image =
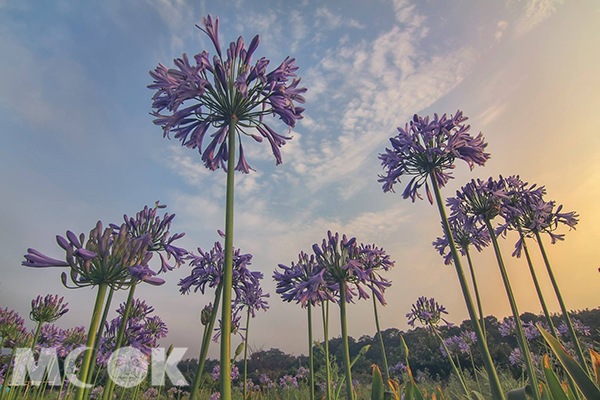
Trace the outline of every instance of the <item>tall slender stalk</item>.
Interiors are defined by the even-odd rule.
[[[308,302],[307,310],[308,316],[308,330],[309,352],[309,374],[310,396],[310,400],[315,400],[315,396],[314,367],[313,339],[312,324],[312,306],[311,302]]]
[[[489,219],[486,218],[485,222],[492,241],[498,264],[514,318],[517,337],[523,356],[532,390],[535,399],[540,400],[540,392],[536,374],[533,365],[529,348],[528,343],[525,337],[518,309],[510,283],[508,275],[503,261],[498,243],[494,230]]]
[[[354,400],[352,382],[351,368],[349,350],[347,326],[346,299],[346,284],[343,280],[339,283],[340,299],[340,312],[342,337],[343,353],[344,366],[346,378],[347,400]]]
[[[225,254],[223,272],[222,324],[220,357],[220,400],[231,400],[231,323],[232,310],[231,305],[232,292],[233,246],[234,193],[235,153],[235,138],[237,119],[234,115],[229,122],[228,143],[227,180],[226,199],[225,246],[224,250]]]
[[[434,174],[430,174],[435,196],[445,233],[452,253],[454,264],[470,318],[476,335],[484,364],[488,377],[493,400],[505,400],[497,372],[494,365],[488,348],[486,339],[484,335],[476,313],[465,276],[451,231],[446,214],[438,184]]]
[[[246,336],[244,342],[244,372],[243,379],[244,377],[243,394],[243,400],[247,400],[247,358],[249,330],[249,324],[251,312],[250,313],[250,308],[249,306],[247,311],[246,328]]]
[[[16,349],[13,348],[6,372],[5,373],[4,380],[1,386],[0,387],[1,388],[0,395],[0,400],[2,400],[5,398],[5,394],[11,392],[6,390],[9,386],[8,381],[9,383],[9,377],[13,378],[12,377],[12,372]]]
[[[89,373],[87,373],[91,376],[93,376],[95,369],[96,365],[96,361],[102,336],[105,325],[112,302],[113,295],[115,290],[111,287],[108,293],[105,304],[103,313],[101,318],[96,336],[96,340],[94,346]],[[92,387],[86,389],[85,398],[88,398]],[[97,373],[96,378],[97,380],[98,375]]]
[[[439,333],[433,324],[429,321],[429,325],[431,329],[437,337],[440,340],[448,358],[460,382],[464,392],[468,399],[470,396],[470,392],[465,382],[461,372],[458,367],[454,361],[450,352],[444,340]]]
[[[472,353],[471,348],[469,348],[469,355],[473,370],[473,374],[475,379],[478,386],[479,393],[482,393],[482,388],[479,379],[473,356]]]
[[[33,353],[35,350],[35,346],[39,337],[43,323],[43,321],[39,321],[37,325],[35,333],[32,339],[31,349]]]
[[[381,349],[381,353],[384,366],[383,379],[384,377],[385,386],[388,390],[392,388],[389,387],[389,370],[386,352],[383,339],[378,316],[378,311],[377,307],[376,296],[372,293],[372,297],[376,327]]]
[[[213,309],[209,321],[205,327],[202,340],[201,349],[198,361],[198,371],[197,371],[192,385],[190,399],[195,400],[199,397],[199,388],[206,360],[211,339],[211,335],[214,328],[219,303],[222,290],[222,284],[219,284],[216,289],[215,294],[215,299]]]
[[[520,227],[518,229],[522,243],[528,265],[541,305],[548,324],[552,334],[556,338],[558,338],[555,327],[552,321],[551,316],[549,312],[538,281],[527,246],[525,238]]]
[[[576,351],[579,363],[590,376],[590,372],[586,362],[578,339],[574,329],[565,304],[560,291],[544,247],[542,241],[540,234],[536,231],[536,238],[546,266],[548,274],[550,278],[565,320],[567,325],[570,336]]]
[[[469,267],[475,295],[476,297],[477,305],[480,318],[480,322],[482,330],[484,337],[487,337],[487,334],[485,324],[485,316],[483,312],[482,305],[479,292],[472,260],[470,256],[470,253],[466,245],[464,249],[466,254]]]
[[[327,299],[322,305],[323,328],[324,330],[324,347],[325,355],[326,377],[326,399],[331,400],[331,371],[330,367],[328,330],[329,322],[329,302]]]
[[[119,349],[123,343],[124,338],[127,324],[133,300],[135,289],[138,283],[135,283],[130,287],[128,296],[118,332],[115,344],[115,350]],[[109,376],[106,383],[103,394],[103,400],[107,400],[112,399],[112,395],[115,387],[115,384]]]
[[[86,343],[86,348],[89,348],[85,352],[80,372],[79,380],[83,383],[87,383],[88,373],[96,337],[95,334],[97,332],[107,288],[107,283],[101,283],[98,287],[96,299],[92,315]],[[82,400],[86,389],[83,385],[77,389],[76,400]]]

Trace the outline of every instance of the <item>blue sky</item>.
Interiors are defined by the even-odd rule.
[[[133,0],[84,3],[69,1],[4,1],[0,1],[0,117],[3,122],[0,167],[4,205],[0,210],[0,306],[13,308],[27,316],[30,300],[39,294],[60,293],[69,301],[71,311],[58,324],[62,326],[88,325],[94,294],[90,289],[68,290],[61,286],[58,270],[35,270],[19,266],[28,247],[59,257],[54,236],[69,230],[88,233],[97,220],[114,223],[159,199],[176,215],[172,231],[187,232],[181,243],[190,249],[211,247],[224,223],[224,172],[205,170],[197,153],[162,138],[162,130],[152,124],[149,71],[160,62],[171,67],[173,58],[213,49],[207,37],[194,26],[206,14],[219,15],[222,45],[243,36],[248,42],[257,32],[262,38],[256,56],[266,56],[274,67],[288,55],[295,57],[304,86],[308,88],[305,116],[283,149],[283,165],[276,166],[267,144],[245,143],[246,158],[258,172],[236,177],[235,245],[254,255],[253,267],[265,273],[265,289],[272,292],[271,310],[256,317],[250,341],[254,349],[277,347],[297,354],[305,351],[305,313],[297,306],[279,301],[270,277],[278,263],[289,263],[332,229],[384,247],[396,262],[381,319],[383,327],[407,328],[404,316],[419,295],[434,296],[450,310],[450,320],[459,322],[467,316],[453,268],[446,267],[430,244],[439,233],[438,213],[427,203],[402,200],[400,194],[384,194],[376,177],[382,170],[376,156],[385,149],[389,137],[414,114],[453,113],[459,108],[469,117],[473,133],[484,132],[492,158],[485,167],[469,172],[467,165],[458,165],[454,179],[442,193],[448,197],[470,178],[515,174],[548,187],[549,197],[581,213],[580,227],[550,251],[569,308],[597,307],[598,272],[593,252],[600,219],[595,208],[600,191],[597,113],[599,108],[600,6],[596,1],[411,1],[337,2]],[[164,276],[168,283],[161,288],[146,287],[138,292],[169,325],[170,333],[164,344],[190,347],[189,357],[197,356],[200,337],[199,312],[209,297],[177,294],[177,281],[190,270],[184,267]],[[476,256],[486,313],[504,317],[510,310],[490,251]],[[523,260],[507,260],[521,311],[540,312]],[[355,337],[375,332],[369,301],[351,306],[350,334]],[[507,259],[516,237],[503,243]],[[551,293],[546,279],[542,287]]]

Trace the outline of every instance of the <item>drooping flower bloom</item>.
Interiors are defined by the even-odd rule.
[[[63,303],[65,297],[58,297],[58,295],[51,295],[49,294],[44,297],[39,296],[31,302],[31,306],[30,319],[35,322],[52,323],[56,321],[70,310],[67,309],[68,303]]]
[[[486,181],[478,180],[472,180],[456,192],[456,197],[447,198],[447,204],[451,210],[450,221],[457,219],[469,219],[472,223],[490,221],[500,214],[502,202],[508,198],[502,178],[497,181],[491,178]]]
[[[198,255],[191,253],[188,255],[189,265],[193,267],[190,275],[180,280],[179,285],[181,294],[188,293],[193,287],[195,292],[199,290],[204,295],[207,286],[214,289],[221,283],[223,275],[223,269],[225,254],[222,246],[220,242],[215,242],[213,248],[207,252],[198,247]],[[236,295],[235,303],[242,296],[243,291],[257,286],[263,274],[257,271],[250,271],[247,267],[251,264],[252,254],[242,254],[240,249],[234,249],[233,254],[233,289]]]
[[[175,214],[166,213],[162,218],[157,214],[158,210],[166,207],[166,205],[160,205],[158,200],[153,208],[146,207],[136,214],[135,218],[124,215],[124,220],[129,234],[133,237],[141,237],[147,234],[151,235],[148,251],[154,252],[158,253],[161,259],[161,268],[159,272],[168,272],[175,268],[167,262],[172,256],[177,267],[185,262],[185,256],[189,253],[186,249],[174,246],[173,242],[183,237],[186,233],[178,233],[171,235],[170,230]],[[110,224],[116,230],[120,229],[119,225]]]
[[[304,103],[305,88],[298,87],[301,79],[295,79],[298,66],[294,65],[295,59],[287,57],[276,69],[267,73],[268,60],[262,57],[252,66],[252,57],[259,44],[259,35],[255,36],[247,48],[241,36],[227,48],[225,60],[218,38],[219,17],[214,19],[210,16],[203,18],[204,28],[197,26],[209,36],[218,54],[211,59],[207,50],[195,55],[191,61],[185,52],[181,58],[174,60],[175,69],[169,69],[161,64],[150,74],[154,81],[148,88],[156,91],[153,97],[154,124],[162,126],[165,138],[171,133],[186,147],[198,150],[206,167],[216,171],[221,165],[225,170],[229,152],[228,147],[229,124],[233,119],[240,147],[238,163],[235,169],[248,174],[251,168],[245,158],[241,138],[242,133],[258,142],[262,142],[265,137],[269,142],[277,164],[282,163],[280,148],[289,138],[277,133],[262,120],[265,115],[278,115],[284,124],[293,129],[297,119],[301,119],[304,109],[293,103]],[[209,134],[211,138],[209,144],[203,148],[203,140]]]
[[[488,232],[485,226],[476,222],[475,220],[467,218],[463,214],[458,214],[448,222],[455,242],[462,255],[465,255],[471,245],[479,252],[490,244],[491,240]],[[448,240],[442,227],[443,236],[438,238],[432,243],[434,247],[444,259],[445,264],[448,265],[453,262]]]
[[[393,191],[393,185],[398,182],[403,175],[414,176],[407,186],[403,193],[403,199],[411,198],[414,202],[417,197],[421,198],[418,189],[425,184],[427,197],[432,204],[433,198],[429,189],[427,179],[432,173],[441,188],[453,177],[448,171],[454,168],[454,160],[459,159],[465,160],[472,170],[475,164],[483,166],[490,156],[484,151],[487,146],[481,133],[477,137],[473,137],[468,133],[470,126],[463,123],[468,119],[458,110],[455,115],[448,117],[444,114],[440,117],[436,113],[430,121],[429,116],[423,118],[415,114],[412,120],[404,128],[398,127],[398,135],[390,139],[392,148],[386,148],[386,152],[379,155],[382,165],[388,174],[380,176],[379,182],[383,183],[383,192]]]
[[[453,325],[442,317],[443,314],[448,314],[445,307],[436,302],[434,298],[428,299],[424,296],[417,298],[416,303],[412,305],[412,311],[406,314],[408,320],[408,324],[414,327],[415,322],[418,321],[424,325],[429,326],[431,325],[436,326],[442,321],[449,326]]]
[[[305,308],[308,304],[315,305],[327,300],[335,300],[333,294],[333,285],[324,280],[325,269],[316,261],[314,255],[310,256],[303,252],[300,252],[297,263],[292,262],[290,267],[283,264],[278,265],[283,271],[274,271],[273,278],[277,283],[276,293],[281,295],[282,299],[287,302],[295,301]]]
[[[70,267],[71,270],[69,276],[75,287],[95,286],[105,284],[116,289],[129,286],[139,280],[131,276],[129,268],[138,266],[146,267],[153,254],[147,251],[151,236],[147,234],[139,238],[133,238],[128,234],[126,224],[121,225],[118,231],[110,227],[104,229],[102,224],[99,220],[95,228],[91,230],[86,243],[84,233],[77,237],[72,231],[67,231],[67,238],[57,235],[57,243],[66,253],[65,261],[53,259],[35,250],[30,248],[22,265],[32,267]],[[67,287],[67,274],[63,272],[61,277],[63,284]],[[153,280],[146,279],[150,283],[157,283]]]
[[[387,279],[381,276],[380,271],[388,271],[393,267],[395,263],[385,251],[383,248],[378,247],[374,244],[370,244],[366,245],[361,243],[359,246],[359,257],[362,263],[363,268],[369,273],[369,281],[366,285],[371,288],[375,296],[382,305],[386,305],[387,304],[383,296],[384,291],[391,286],[391,282]]]

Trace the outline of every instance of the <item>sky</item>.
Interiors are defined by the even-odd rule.
[[[257,172],[236,175],[234,245],[253,255],[251,268],[262,272],[264,290],[271,293],[269,311],[259,313],[250,325],[249,342],[252,350],[279,348],[291,354],[307,354],[306,313],[299,305],[281,302],[271,277],[279,263],[288,264],[333,230],[385,248],[396,264],[387,276],[393,283],[386,293],[387,306],[379,309],[382,328],[408,329],[405,315],[419,296],[434,297],[449,310],[448,320],[459,323],[468,316],[454,268],[445,264],[430,243],[441,234],[438,211],[426,201],[403,200],[401,195],[405,182],[396,185],[397,193],[383,193],[377,175],[383,173],[378,156],[412,115],[452,114],[461,109],[469,119],[472,134],[483,133],[492,159],[472,171],[459,161],[451,182],[441,191],[447,198],[472,178],[519,174],[523,180],[547,187],[548,197],[581,215],[577,229],[566,233],[566,240],[555,245],[545,244],[568,309],[599,307],[597,242],[600,237],[600,138],[597,117],[600,106],[600,3],[594,0],[420,1],[397,0],[357,1],[260,1],[108,0],[103,2],[0,0],[0,113],[2,141],[0,148],[0,307],[9,307],[27,318],[31,300],[38,295],[59,293],[69,304],[70,311],[56,324],[62,327],[88,326],[95,294],[93,289],[65,289],[60,282],[60,269],[37,269],[20,266],[28,247],[58,258],[62,255],[54,237],[69,230],[87,235],[98,220],[116,223],[160,199],[176,215],[171,231],[187,233],[178,243],[191,250],[211,248],[224,224],[225,172],[205,169],[197,152],[163,138],[161,128],[152,124],[149,71],[161,63],[171,67],[175,58],[215,50],[207,37],[194,26],[206,15],[220,16],[220,42],[226,45],[241,35],[248,43],[256,33],[262,38],[255,57],[267,57],[274,68],[288,55],[296,58],[303,85],[308,88],[304,114],[283,149],[283,164],[277,166],[267,144],[245,142],[246,157]],[[191,271],[186,265],[163,276],[167,283],[159,288],[141,284],[135,293],[156,309],[170,329],[162,344],[190,348],[184,357],[197,357],[201,339],[200,310],[213,299],[198,293],[179,295],[177,283]],[[486,315],[508,316],[510,310],[492,249],[473,256]],[[500,242],[520,311],[542,312],[525,261],[509,257],[517,238],[512,234]],[[376,332],[370,300],[349,306],[349,334],[356,338]],[[531,253],[551,312],[559,310],[538,250]],[[339,316],[333,311],[330,333],[339,337]],[[322,340],[321,325],[315,317],[315,340]],[[125,301],[126,292],[116,292],[116,300]],[[213,345],[209,356],[217,357],[218,345]],[[271,119],[281,133],[285,126]]]

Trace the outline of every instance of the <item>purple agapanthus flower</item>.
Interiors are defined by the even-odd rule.
[[[158,340],[166,337],[168,330],[167,326],[159,316],[151,315],[154,311],[153,307],[138,299],[133,299],[126,323],[125,328],[122,346],[130,346],[139,350],[145,355],[149,355],[154,347],[158,347]],[[117,310],[118,316],[110,321],[105,323],[105,331],[100,343],[100,349],[97,358],[99,363],[104,364],[107,362],[111,354],[115,349],[117,336],[123,320],[123,316],[126,304],[122,302]]]
[[[294,103],[304,103],[305,88],[299,88],[300,79],[295,79],[298,68],[295,64],[295,59],[286,58],[276,69],[267,73],[268,60],[261,58],[252,66],[252,57],[259,44],[259,35],[255,36],[247,48],[241,36],[236,42],[231,42],[224,55],[218,38],[219,22],[218,16],[214,20],[210,15],[202,20],[205,27],[197,27],[209,36],[218,54],[211,58],[207,51],[197,54],[190,60],[186,54],[174,61],[176,69],[169,69],[160,63],[150,74],[154,81],[148,88],[156,91],[153,97],[154,124],[162,126],[165,138],[171,133],[187,148],[197,148],[206,167],[213,170],[226,166],[229,152],[228,145],[229,125],[233,120],[240,149],[236,170],[247,174],[252,169],[246,161],[241,139],[242,133],[261,143],[265,137],[270,145],[278,165],[282,162],[280,148],[290,138],[277,133],[262,120],[267,115],[278,115],[283,123],[292,129],[304,110]],[[203,140],[210,134],[210,143],[203,148]],[[212,126],[213,131],[208,133]]]
[[[386,304],[383,298],[383,290],[391,284],[377,274],[372,274],[374,267],[364,264],[368,258],[367,251],[374,251],[371,247],[361,246],[365,252],[361,254],[361,249],[357,243],[355,238],[351,238],[328,231],[327,238],[322,241],[321,245],[314,244],[313,249],[316,261],[324,271],[323,279],[334,294],[339,295],[340,284],[345,283],[345,294],[347,302],[353,302],[353,298],[358,295],[358,299],[369,299],[370,295],[365,288],[370,288],[382,304]],[[376,252],[371,255],[372,261],[379,257],[386,260],[385,265],[389,268],[389,260],[384,257],[382,253],[375,255]],[[380,264],[377,268],[384,269]]]
[[[295,301],[305,308],[308,304],[315,305],[327,300],[335,300],[333,294],[333,286],[324,280],[325,269],[315,260],[315,256],[300,252],[297,263],[292,262],[290,267],[279,263],[279,267],[283,272],[275,271],[272,278],[277,282],[277,286],[276,293],[281,295],[282,299],[288,302]]]
[[[59,349],[61,346],[61,344],[64,339],[64,331],[58,327],[53,324],[46,324],[41,327],[40,334],[37,341],[36,346],[37,349],[44,348],[57,348],[57,354]]]
[[[447,205],[450,207],[451,213],[449,221],[456,219],[462,220],[467,219],[473,224],[480,222],[490,221],[500,214],[501,210],[501,206],[508,196],[501,176],[499,181],[491,178],[485,181],[479,179],[472,180],[456,192],[456,197],[447,198]]]
[[[443,314],[448,314],[445,307],[436,302],[434,298],[429,299],[424,296],[417,298],[416,303],[412,305],[412,311],[406,314],[408,320],[408,324],[414,327],[416,321],[418,321],[424,325],[429,326],[437,326],[442,320],[444,322],[449,326],[453,325],[442,317]]]
[[[85,345],[87,338],[87,334],[85,329],[83,326],[62,330],[62,340],[59,349],[57,353],[59,357],[65,357],[74,349]]]
[[[525,368],[525,364],[523,356],[520,348],[514,348],[509,357],[509,361],[512,366],[518,367]],[[539,366],[541,361],[541,357],[530,352],[532,362],[534,366]]]
[[[223,248],[220,242],[216,242],[211,250],[206,252],[198,247],[198,255],[191,253],[188,255],[189,265],[193,267],[190,275],[180,280],[179,285],[181,294],[188,293],[192,288],[204,294],[207,286],[214,289],[222,283],[223,269],[225,254]],[[259,280],[263,278],[263,273],[256,271],[251,271],[247,268],[251,264],[252,254],[242,254],[240,249],[233,249],[233,256],[232,260],[233,266],[233,289],[236,295],[233,300],[235,305],[246,291],[259,286]]]
[[[403,199],[411,198],[413,203],[417,197],[421,198],[418,189],[424,185],[429,202],[434,203],[427,179],[431,175],[435,178],[439,186],[443,187],[452,177],[449,171],[455,167],[454,163],[455,159],[463,159],[472,170],[475,164],[483,166],[490,156],[484,151],[487,146],[481,133],[476,137],[469,135],[470,126],[463,123],[467,120],[459,109],[455,115],[448,117],[445,113],[440,117],[436,113],[432,119],[428,116],[424,118],[415,114],[412,120],[404,128],[398,127],[398,135],[390,139],[391,147],[378,156],[387,174],[380,176],[379,182],[383,183],[383,192],[393,191],[394,183],[400,182],[400,178],[405,175],[414,176],[407,186],[403,193]]]
[[[520,230],[523,235],[519,239],[515,245],[513,256],[520,257],[526,237],[535,237],[537,233],[546,233],[550,236],[552,244],[564,240],[564,234],[554,233],[561,225],[565,225],[574,230],[578,222],[578,215],[574,212],[563,212],[563,206],[553,201],[546,201],[542,198],[547,194],[545,188],[523,182],[518,176],[511,176],[502,180],[506,188],[507,196],[501,207],[501,215],[505,218],[505,223],[500,225],[497,230],[497,234],[505,234],[507,230]]]
[[[32,321],[46,323],[51,323],[56,321],[69,311],[67,307],[69,303],[63,303],[65,297],[58,297],[58,295],[51,295],[49,294],[44,297],[39,296],[31,302],[31,307],[30,318]]]
[[[91,231],[86,243],[84,233],[79,236],[68,230],[65,238],[57,235],[57,243],[66,253],[65,262],[50,258],[35,250],[30,248],[25,256],[26,261],[22,262],[22,265],[32,267],[70,267],[71,270],[69,276],[75,287],[97,286],[104,283],[115,289],[126,287],[139,281],[130,274],[129,267],[136,266],[146,267],[153,254],[147,250],[152,237],[149,233],[135,239],[129,235],[125,223],[117,230],[112,227],[103,229],[103,222],[99,221]],[[67,288],[67,274],[63,272],[60,279]]]
[[[389,371],[390,375],[395,375],[399,376],[403,374],[403,373],[407,371],[407,368],[405,364],[399,361],[396,365],[392,366],[389,367]]]
[[[448,221],[453,238],[462,255],[465,255],[471,245],[479,252],[490,244],[491,240],[489,233],[485,226],[472,219],[468,218],[462,214],[458,213],[453,216],[455,217]],[[445,264],[448,265],[453,262],[453,258],[447,238],[442,225],[442,230],[443,236],[437,238],[432,244],[434,247],[444,259]]]
[[[452,336],[446,339],[444,339],[444,343],[450,352],[450,356],[456,356],[459,354],[469,354],[470,350],[469,345],[463,337],[459,335],[460,336]],[[448,356],[445,349],[443,345],[440,345],[440,350],[443,356]]]
[[[383,248],[378,247],[374,244],[368,244],[366,245],[361,243],[359,246],[359,257],[363,266],[369,273],[369,281],[366,285],[371,288],[374,295],[382,305],[387,305],[383,295],[386,289],[391,286],[391,282],[380,275],[380,271],[388,271],[393,267],[395,263],[385,251]]]
[[[575,332],[583,336],[591,336],[591,331],[589,326],[587,326],[577,319],[572,319],[571,321]],[[568,332],[568,328],[565,322],[561,322],[561,323],[557,328],[558,333],[567,339],[569,337]]]
[[[19,315],[16,311],[5,308],[4,309],[0,308],[0,340],[3,346],[8,347],[14,344],[13,341],[24,332],[26,332],[26,329],[24,325],[25,321]]]
[[[161,205],[157,200],[153,209],[146,206],[142,210],[136,214],[135,218],[124,215],[124,220],[129,234],[133,237],[141,237],[147,234],[151,236],[148,251],[157,253],[161,259],[161,268],[158,273],[172,271],[175,267],[167,263],[169,259],[173,258],[177,267],[181,266],[185,261],[185,256],[189,253],[186,249],[173,245],[173,242],[183,237],[185,233],[170,234],[171,224],[176,215],[166,213],[162,218],[157,214],[158,210],[166,207],[166,205]],[[116,225],[110,225],[116,230],[121,228]]]
[[[220,366],[221,365],[217,364],[213,367],[213,369],[210,375],[212,380],[217,382],[220,378]],[[231,381],[235,380],[239,378],[239,370],[235,364],[232,364],[231,373]]]

